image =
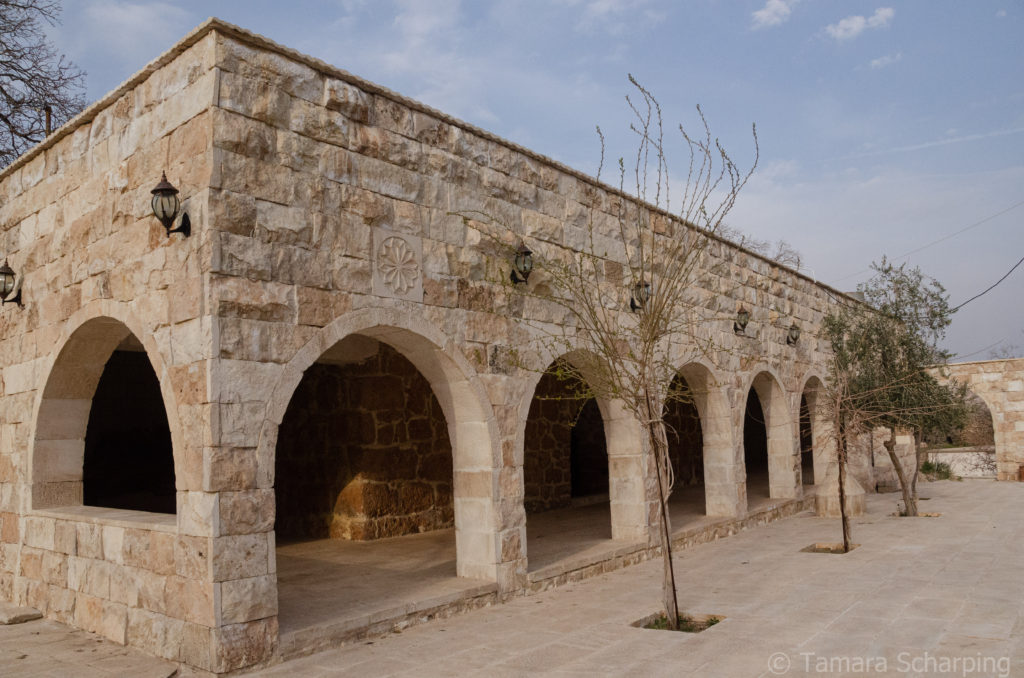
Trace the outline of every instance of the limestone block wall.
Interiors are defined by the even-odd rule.
[[[375,354],[349,365],[317,364],[308,370],[289,407],[280,430],[276,464],[276,532],[278,541],[301,538],[375,539],[451,527],[454,522],[452,503],[452,454],[445,420],[430,386],[410,362],[385,344],[378,344]]]
[[[992,415],[996,452],[997,474],[998,480],[1020,481],[1020,468],[1024,466],[1024,357],[1015,359],[958,363],[945,366],[936,372],[940,378],[951,377],[966,385],[970,391],[982,399]]]
[[[213,333],[204,296],[211,242],[203,229],[211,174],[212,112],[216,84],[214,35],[199,33],[188,38],[0,173],[0,244],[22,282],[23,309],[5,304],[0,322],[0,575],[0,598],[35,607],[50,617],[166,657],[205,667],[214,667],[215,631],[231,620],[218,603],[234,598],[214,581],[227,564],[213,560],[213,542],[221,526],[204,490],[204,458],[212,433],[207,381]],[[139,344],[158,378],[173,447],[175,500],[164,514],[83,506],[83,454],[92,397],[109,356],[126,339]],[[180,190],[184,206],[200,229],[191,239],[168,238],[151,214],[150,191],[164,171]]]
[[[458,575],[496,581],[504,593],[526,585],[524,442],[530,408],[541,373],[555,360],[529,323],[564,326],[566,314],[509,288],[507,259],[455,213],[477,210],[496,216],[514,234],[556,249],[580,248],[591,224],[609,252],[604,268],[612,280],[626,259],[615,219],[627,197],[569,168],[339,70],[214,19],[0,175],[4,252],[24,279],[25,308],[0,311],[0,596],[38,607],[48,615],[206,670],[223,672],[257,664],[273,656],[278,638],[275,545],[277,457],[287,411],[307,372],[359,355],[367,341],[384,343],[405,358],[430,386],[448,428]],[[691,298],[700,322],[671,346],[701,415],[704,472],[709,515],[741,515],[746,509],[742,437],[744,405],[752,388],[764,407],[772,497],[800,497],[799,408],[801,394],[825,375],[826,344],[814,332],[838,295],[812,280],[724,242],[713,241],[706,252]],[[176,515],[88,509],[82,505],[81,449],[91,400],[107,358],[130,335],[141,344],[159,379],[175,453]],[[613,537],[642,542],[654,534],[656,491],[639,424],[620,402],[601,400]],[[149,211],[149,192],[163,169],[182,192],[194,228],[191,239],[167,238]],[[735,335],[731,321],[741,304],[753,312],[746,334]],[[651,207],[650,216],[665,234],[685,227]],[[797,346],[786,345],[785,332],[794,321],[805,330]]]

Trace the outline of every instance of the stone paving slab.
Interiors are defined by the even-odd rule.
[[[1024,676],[1024,484],[973,480],[925,484],[928,510],[943,513],[938,519],[892,517],[893,495],[869,495],[867,515],[854,520],[854,539],[862,546],[845,555],[802,553],[800,549],[814,542],[838,540],[838,521],[801,515],[681,552],[675,562],[682,609],[693,613],[723,615],[724,621],[697,635],[631,628],[630,624],[658,609],[661,561],[653,561],[372,640],[291,660],[247,676],[416,676],[700,676],[730,678],[785,676]],[[170,676],[169,664],[46,620],[0,628],[0,676]]]
[[[35,678],[39,677],[92,678],[130,677],[135,678],[170,678],[179,670],[176,663],[152,657],[136,649],[121,646],[92,633],[75,630],[52,620],[40,619],[16,625],[0,626],[0,675],[4,678]]]

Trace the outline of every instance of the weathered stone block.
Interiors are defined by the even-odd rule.
[[[218,537],[212,541],[212,560],[213,580],[218,582],[267,575],[268,555],[268,533]]]
[[[221,584],[221,611],[220,624],[232,624],[250,621],[276,615],[278,611],[276,576],[266,575],[246,579],[226,581]]]

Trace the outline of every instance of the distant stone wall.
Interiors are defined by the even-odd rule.
[[[969,390],[984,401],[992,415],[998,480],[1009,481],[1018,481],[1024,464],[1024,357],[1015,359],[982,361],[951,364],[934,371],[939,378],[952,377],[965,384]]]
[[[526,424],[524,447],[524,503],[527,514],[571,506],[573,496],[584,496],[608,491],[608,462],[600,413],[593,400],[573,397],[580,392],[571,382],[560,380],[554,373],[544,373],[538,384]]]
[[[392,348],[382,343],[375,355],[352,365],[316,364],[307,371],[290,404],[279,432],[276,478],[277,514],[275,529],[281,542],[297,538],[332,538],[367,540],[452,527],[454,520],[452,497],[452,458],[446,422],[430,386],[411,363]]]
[[[666,424],[669,447],[669,458],[673,468],[676,487],[690,486],[704,483],[703,440],[699,415],[693,402],[674,402],[667,405],[664,419]]]

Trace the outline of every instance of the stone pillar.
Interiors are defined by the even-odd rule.
[[[602,406],[609,466],[609,496],[613,539],[634,542],[644,542],[648,540],[651,511],[650,502],[646,488],[648,475],[653,475],[653,463],[648,464],[646,437],[641,425],[623,406],[621,402],[613,401]],[[657,502],[657,488],[654,487],[653,501]]]
[[[839,488],[838,483],[838,463],[834,463],[829,466],[824,482],[816,488],[815,508],[817,516],[836,518],[840,517]],[[864,515],[866,504],[865,493],[861,485],[851,473],[845,473],[844,491],[846,498],[846,510],[848,516]]]

